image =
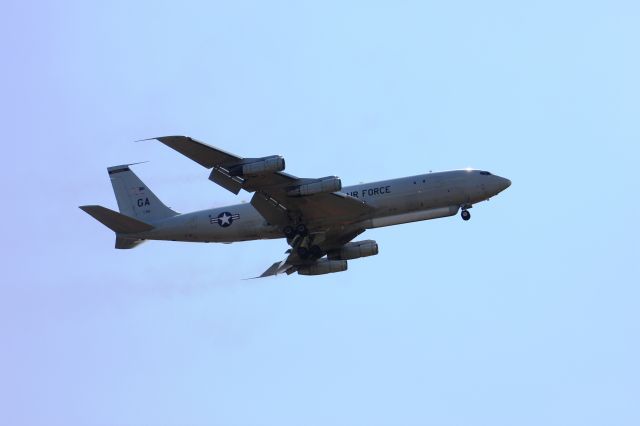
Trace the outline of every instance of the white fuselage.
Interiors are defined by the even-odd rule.
[[[426,174],[396,179],[344,187],[341,192],[364,201],[373,208],[371,214],[345,226],[362,229],[367,229],[455,215],[461,206],[468,206],[485,200],[495,195],[508,187],[510,182],[506,179],[476,170],[458,170]],[[200,242],[220,242],[225,243],[261,239],[283,238],[282,228],[270,225],[251,204],[246,203],[182,214],[153,223],[154,230],[138,235],[143,239]],[[307,224],[312,231],[314,224]]]

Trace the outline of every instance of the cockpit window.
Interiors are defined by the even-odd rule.
[[[487,171],[480,171],[480,174],[483,175],[491,175],[491,173]]]

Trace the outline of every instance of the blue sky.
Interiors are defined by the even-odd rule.
[[[4,3],[0,27],[3,148],[2,275],[0,301],[0,423],[18,425],[393,425],[637,425],[640,421],[639,313],[637,160],[639,156],[640,68],[638,53],[640,6],[632,1],[499,2],[107,2],[8,2]],[[105,167],[149,159],[134,170],[169,205],[182,212],[249,200],[247,193],[236,197],[207,181],[207,171],[160,144],[135,139],[184,133],[243,156],[285,155],[289,173],[311,177],[336,174],[347,184],[470,166],[489,170],[513,180],[512,188],[475,208],[468,224],[456,217],[369,231],[364,236],[378,240],[380,255],[352,262],[346,274],[247,281],[283,256],[283,240],[227,245],[150,242],[130,251],[114,251],[112,234],[76,207],[83,204],[116,205]]]

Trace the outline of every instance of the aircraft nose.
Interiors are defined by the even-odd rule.
[[[500,191],[502,191],[506,189],[511,186],[511,182],[509,179],[500,177]]]

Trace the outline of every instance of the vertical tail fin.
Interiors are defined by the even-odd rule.
[[[137,175],[130,170],[129,165],[121,165],[119,166],[109,167],[108,171],[116,198],[120,213],[128,216],[133,217],[145,222],[152,222],[179,214],[172,210],[159,200],[157,196],[139,179]]]

